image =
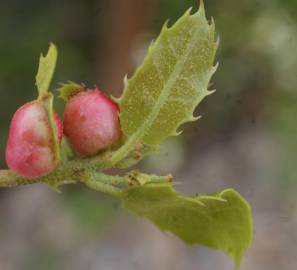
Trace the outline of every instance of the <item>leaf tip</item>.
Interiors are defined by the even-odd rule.
[[[169,19],[167,19],[164,23],[162,27],[162,28],[161,32],[166,31],[169,29]],[[154,41],[153,40],[150,47],[153,45]]]
[[[216,92],[216,89],[211,89],[213,90],[208,90],[206,94],[206,96],[208,96]]]
[[[189,7],[185,12],[183,16],[190,16],[193,9],[193,7]]]
[[[215,27],[215,23],[214,18],[215,17],[211,16],[211,20],[210,24],[213,25],[214,29]]]
[[[58,53],[56,45],[52,42],[50,42],[49,45],[49,52],[53,52],[51,53],[57,54]]]
[[[48,89],[53,76],[56,65],[58,53],[57,48],[54,43],[50,42],[49,47],[47,54],[45,56],[41,53],[39,60],[39,65],[37,73],[35,79],[35,84],[37,87],[39,95],[39,98],[43,98],[42,97],[47,95],[48,93]]]
[[[123,80],[124,84],[124,87],[127,87],[128,83],[128,76],[126,73]]]
[[[202,116],[201,115],[195,116],[192,115],[192,116],[187,119],[186,122],[194,122],[199,120]]]
[[[233,258],[235,266],[235,269],[239,269],[241,261],[242,258],[245,251],[251,246],[253,239],[253,224],[252,211],[251,207],[247,201],[235,190],[231,188],[229,188],[224,190],[218,194],[221,198],[225,198],[226,200],[230,202],[238,201],[248,214],[247,215],[245,223],[247,227],[246,230],[246,238],[245,242],[241,247],[240,249],[234,250],[229,250],[229,252],[228,252]]]
[[[205,8],[204,1],[202,0],[200,0],[200,4],[198,12],[201,16],[205,17]]]
[[[179,131],[177,131],[173,132],[171,136],[178,136],[182,134],[184,132],[181,130]]]
[[[219,46],[220,42],[220,37],[218,34],[217,37],[215,41],[216,50]]]

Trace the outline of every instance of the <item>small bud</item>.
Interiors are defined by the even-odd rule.
[[[58,160],[57,154],[55,148],[55,135],[61,141],[63,132],[62,124],[57,115],[58,114],[54,114],[54,120],[56,127],[56,132],[59,134],[54,134],[50,124],[50,120],[46,109],[40,101],[36,100],[25,104],[16,111],[11,122],[8,139],[6,150],[6,159],[8,167],[12,170],[25,177],[32,178],[44,176],[54,170],[57,164]]]
[[[64,133],[68,138],[73,147],[80,155],[85,156],[95,155],[99,152],[108,148],[118,142],[121,136],[121,131],[119,117],[119,110],[118,105],[96,88],[93,90],[82,91],[71,97],[66,106],[64,113]]]

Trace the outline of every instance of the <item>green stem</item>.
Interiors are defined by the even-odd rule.
[[[151,183],[168,183],[173,181],[173,179],[172,175],[161,176],[155,175],[150,175],[151,177]]]
[[[132,136],[126,143],[112,154],[109,161],[111,166],[112,166],[116,165],[119,161],[123,160],[134,148],[137,143],[138,136]],[[135,137],[137,138],[134,138]]]
[[[28,184],[32,184],[36,182],[36,179],[27,179],[18,175],[13,172],[9,170],[0,170],[0,187],[11,187]]]
[[[115,175],[107,175],[103,173],[95,172],[94,172],[87,176],[87,177],[92,179],[94,181],[98,182],[98,181],[102,183],[115,186],[122,189],[137,185],[143,185],[147,183],[167,183],[172,182],[172,175],[160,176],[152,174],[148,174],[142,173],[138,171],[132,171],[123,176]]]
[[[80,180],[82,174],[86,171],[92,171],[97,168],[93,164],[89,164],[84,161],[71,161],[62,163],[51,173],[45,176],[36,178],[28,178],[21,176],[10,170],[0,170],[0,187],[12,187],[20,185],[25,185],[37,183],[44,183],[48,184],[52,186],[59,186],[60,184],[76,182]]]
[[[96,172],[92,173],[92,178],[101,182],[106,183],[104,184],[119,185],[124,186],[128,183],[126,178],[124,176],[114,175],[109,175],[102,173],[101,173]]]
[[[122,189],[116,187],[99,181],[95,179],[89,178],[89,179],[81,181],[83,183],[88,187],[97,191],[99,191],[116,197],[120,197],[122,190]]]
[[[150,175],[135,171],[129,173],[124,176],[112,175],[108,175],[98,172],[98,166],[97,160],[89,161],[85,160],[83,161],[70,161],[60,164],[55,171],[45,176],[33,179],[23,177],[9,170],[0,170],[0,187],[12,187],[21,185],[25,185],[37,183],[45,183],[55,189],[64,184],[74,183],[80,181],[90,188],[99,191],[118,197],[119,197],[122,191],[132,186],[144,185],[147,183],[167,183],[172,181],[172,176],[164,176]],[[100,162],[99,167],[104,167]]]

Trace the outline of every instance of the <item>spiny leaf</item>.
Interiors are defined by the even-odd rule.
[[[186,122],[197,120],[193,115],[193,111],[202,99],[211,93],[207,88],[211,77],[214,73],[216,69],[213,65],[215,55],[218,43],[215,40],[215,30],[214,23],[209,24],[206,19],[203,5],[201,5],[199,11],[191,15],[189,10],[169,29],[165,23],[160,35],[156,41],[150,48],[142,66],[138,68],[136,72],[131,79],[125,79],[125,87],[123,95],[119,100],[120,106],[120,116],[123,133],[126,137],[126,143],[123,147],[130,150],[138,143],[144,143],[150,145],[156,145],[160,144],[162,140],[169,136],[178,135],[177,129],[182,124]],[[119,153],[125,154],[121,148],[115,156],[114,161],[124,158]]]
[[[58,90],[60,94],[59,97],[63,99],[63,100],[67,102],[70,98],[79,92],[84,90],[86,86],[78,84],[70,81],[71,82],[61,84],[61,87],[56,90]]]
[[[47,55],[44,57],[41,53],[39,64],[39,68],[36,77],[36,84],[38,89],[39,97],[43,97],[47,95],[50,83],[56,66],[57,56],[57,51],[56,46],[52,43],[51,42]]]
[[[233,258],[237,268],[240,264],[241,258],[244,252],[251,244],[253,231],[250,205],[235,191],[231,189],[227,189],[212,196],[205,196],[185,197],[178,193],[173,189],[171,184],[167,184],[147,184],[142,186],[132,187],[122,192],[123,206],[138,215],[149,219],[162,230],[171,232],[189,244],[200,244],[211,248],[218,249],[223,251]]]

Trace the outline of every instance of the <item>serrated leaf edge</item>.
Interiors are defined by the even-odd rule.
[[[171,91],[167,90],[168,91],[163,90],[157,100],[154,111],[153,109],[146,119],[138,129],[130,136],[122,147],[115,152],[111,158],[111,163],[115,164],[124,158],[127,154],[133,148],[134,144],[140,142],[141,138],[145,136],[146,130],[148,130],[157,116],[162,106],[166,101]],[[183,21],[186,17],[197,16],[201,16],[206,25],[211,28],[211,32],[214,36],[214,31],[215,31],[213,23],[209,24],[205,16],[204,3],[201,1],[199,10],[196,13],[192,14],[191,13],[192,8],[189,8],[184,14],[172,27],[168,27],[168,21],[165,22],[163,26],[160,34],[156,41],[152,43],[144,60],[142,65],[137,68],[134,74],[130,79],[132,80],[139,73],[143,66],[149,58],[153,50],[155,49],[161,35],[165,32],[176,26]],[[181,63],[187,59],[192,47],[196,44],[196,40],[199,39],[199,35],[193,35],[193,37],[189,43],[187,51],[177,62],[176,67],[167,80],[164,86],[164,89],[170,89],[175,82],[177,75],[183,67]],[[193,116],[185,119],[176,125],[176,130],[169,135],[174,136],[178,136],[182,132],[177,130],[181,124],[197,119]],[[121,106],[121,102],[125,95],[129,82],[129,80],[126,75],[124,78],[124,90],[122,95],[117,101]],[[198,103],[207,96],[214,92],[210,91],[206,88],[204,92],[197,99],[197,103]],[[218,63],[211,68],[208,74],[209,77],[208,82],[212,76],[215,72],[218,66]],[[214,41],[217,49],[218,42]]]
[[[56,47],[54,43],[50,43],[49,49],[46,55],[44,57],[43,54],[40,55],[39,64],[38,70],[35,78],[36,84],[38,90],[39,96],[41,99],[48,94],[49,85],[50,85],[55,69],[58,55],[58,52]]]

